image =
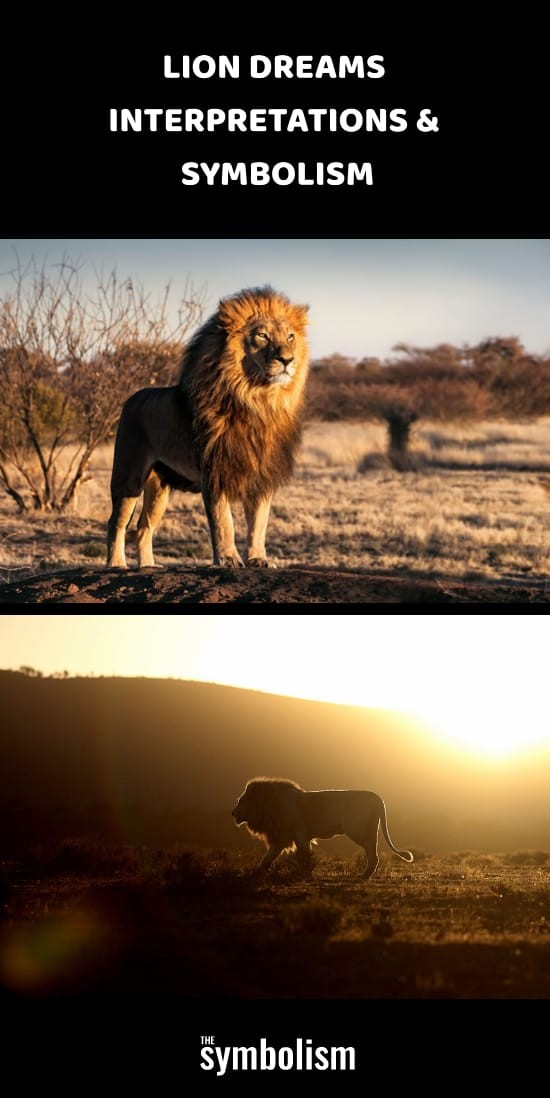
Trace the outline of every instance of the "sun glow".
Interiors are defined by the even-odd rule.
[[[550,715],[547,686],[550,627],[547,616],[519,615],[277,615],[168,616],[151,614],[131,616],[4,616],[0,629],[0,667],[31,665],[47,673],[67,668],[71,673],[196,679],[307,699],[404,712],[418,717],[441,742],[488,759],[503,758],[550,746]]]
[[[541,708],[538,700],[508,701],[505,707],[501,702],[477,699],[473,706],[471,701],[465,701],[454,705],[451,712],[447,707],[427,705],[419,716],[426,720],[435,734],[460,748],[484,757],[499,758],[508,757],[550,741],[550,718]]]

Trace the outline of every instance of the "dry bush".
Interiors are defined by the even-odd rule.
[[[408,455],[413,425],[425,420],[471,424],[490,418],[537,418],[550,412],[550,360],[528,355],[517,337],[489,339],[474,347],[459,348],[443,344],[431,349],[417,348],[401,344],[394,348],[405,357],[383,361],[364,360],[358,363],[339,355],[313,362],[308,391],[307,411],[309,418],[329,421],[362,419],[383,422],[387,425],[389,462],[395,469],[403,471],[417,468],[419,462]]]
[[[383,374],[383,379],[354,385],[349,383],[318,389],[312,393],[309,408],[324,419],[367,419],[386,423],[388,438],[388,459],[394,469],[403,471],[415,467],[409,453],[413,426],[421,420],[461,423],[482,421],[492,414],[494,402],[492,395],[471,377],[449,377],[446,373],[430,369],[427,377],[425,373],[414,374],[413,368],[395,370],[392,374],[389,367]]]
[[[122,404],[132,391],[144,386],[171,382],[181,355],[186,329],[200,316],[201,304],[192,288],[187,289],[177,309],[177,324],[169,323],[169,286],[156,302],[131,278],[120,280],[114,270],[105,277],[97,275],[95,290],[87,290],[82,267],[65,258],[61,264],[49,269],[32,261],[24,268],[17,266],[12,274],[12,287],[0,300],[0,484],[22,512],[28,509],[64,511],[74,498],[77,488],[89,475],[91,455],[113,432]]]

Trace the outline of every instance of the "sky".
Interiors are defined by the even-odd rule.
[[[245,287],[270,283],[296,301],[310,303],[312,354],[318,357],[336,352],[354,357],[387,356],[398,341],[426,347],[442,342],[473,344],[489,336],[518,336],[531,353],[550,353],[550,238],[524,239],[201,239],[98,239],[48,239],[0,239],[0,296],[6,292],[16,256],[24,263],[32,256],[55,265],[65,256],[86,262],[90,280],[95,268],[108,272],[115,266],[121,279],[131,275],[155,296],[171,280],[175,300],[182,296],[187,278],[205,293],[205,316],[214,311],[219,298]]]
[[[221,683],[305,698],[406,711],[427,719],[450,738],[490,751],[510,751],[532,742],[550,742],[550,712],[548,706],[548,659],[550,630],[546,616],[514,615],[391,615],[270,615],[170,616],[152,614],[87,616],[5,615],[0,619],[0,669],[29,665],[47,673],[67,669],[70,673],[170,677]]]

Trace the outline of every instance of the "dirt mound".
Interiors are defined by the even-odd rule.
[[[401,577],[329,570],[286,568],[275,570],[231,569],[208,567],[168,567],[125,571],[110,569],[76,568],[33,577],[0,587],[0,604],[149,604],[153,603],[256,604],[392,604],[411,603],[448,604],[452,603],[473,604],[541,603],[550,602],[550,583],[546,580],[513,578],[500,581],[470,581]]]

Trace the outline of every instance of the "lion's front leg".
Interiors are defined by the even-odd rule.
[[[273,493],[269,493],[265,496],[254,501],[245,501],[244,506],[248,530],[247,543],[247,565],[253,567],[268,567],[269,563],[266,553],[265,540]]]
[[[237,550],[235,543],[233,519],[229,500],[225,494],[214,494],[210,489],[207,484],[203,483],[203,499],[210,529],[213,552],[213,564],[218,566],[243,567],[244,563]]]
[[[127,528],[130,522],[138,500],[139,496],[122,496],[113,498],[113,508],[108,524],[107,549],[107,563],[110,567],[119,568],[127,568],[125,552],[125,540]]]
[[[278,845],[270,844],[257,869],[257,873],[265,873],[283,850],[283,845]]]
[[[299,832],[296,837],[297,858],[303,873],[308,876],[311,876],[313,868],[313,857],[311,840],[307,837],[305,833]]]

